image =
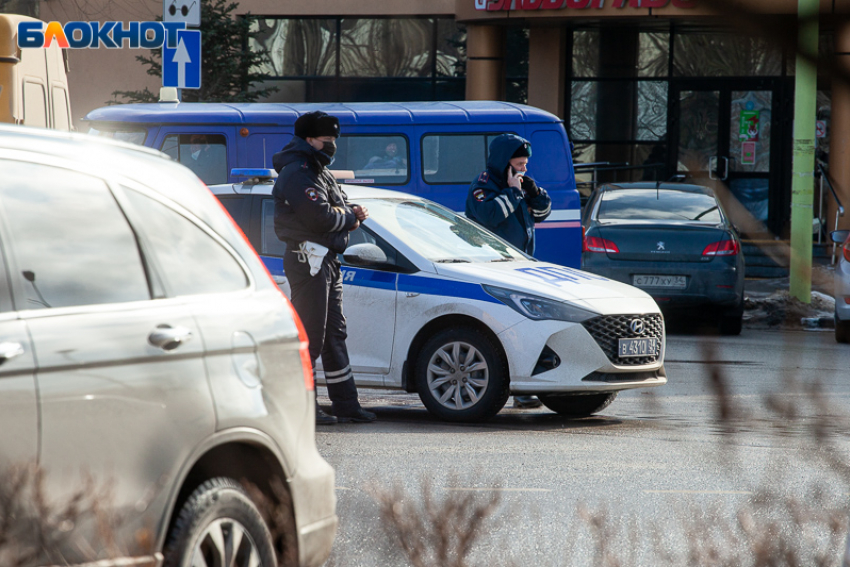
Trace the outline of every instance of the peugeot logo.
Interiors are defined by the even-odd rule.
[[[644,333],[645,329],[645,322],[641,319],[633,319],[629,324],[630,330],[635,334],[640,335]]]
[[[662,241],[659,241],[657,244],[657,249],[658,251],[662,251],[666,250],[665,245],[666,244]]]

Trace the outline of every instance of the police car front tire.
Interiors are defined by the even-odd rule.
[[[462,422],[471,422],[489,419],[498,413],[504,406],[510,394],[507,366],[499,349],[490,338],[479,331],[471,328],[453,328],[437,332],[422,348],[416,362],[416,382],[419,395],[423,403],[430,412],[442,420]]]
[[[613,402],[617,395],[616,391],[613,393],[608,393],[581,395],[557,395],[553,394],[545,395],[542,394],[538,396],[541,402],[549,409],[565,417],[586,417],[601,411]]]

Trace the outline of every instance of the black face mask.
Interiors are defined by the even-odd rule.
[[[323,142],[323,146],[321,151],[329,157],[333,157],[336,152],[337,148],[335,142]]]

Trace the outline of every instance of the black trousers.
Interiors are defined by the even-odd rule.
[[[284,271],[291,288],[291,302],[305,329],[309,342],[309,352],[314,370],[317,359],[321,356],[329,395],[335,413],[351,412],[359,408],[356,386],[354,382],[345,341],[347,337],[346,321],[342,308],[342,279],[339,261],[331,254],[325,257],[320,272],[311,277],[309,264],[300,262],[294,252],[288,250],[284,257]]]

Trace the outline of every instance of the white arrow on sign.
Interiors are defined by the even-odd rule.
[[[182,39],[180,39],[172,60],[172,62],[177,64],[178,68],[178,85],[180,88],[184,88],[186,83],[185,76],[185,70],[186,64],[191,63],[191,59]]]

